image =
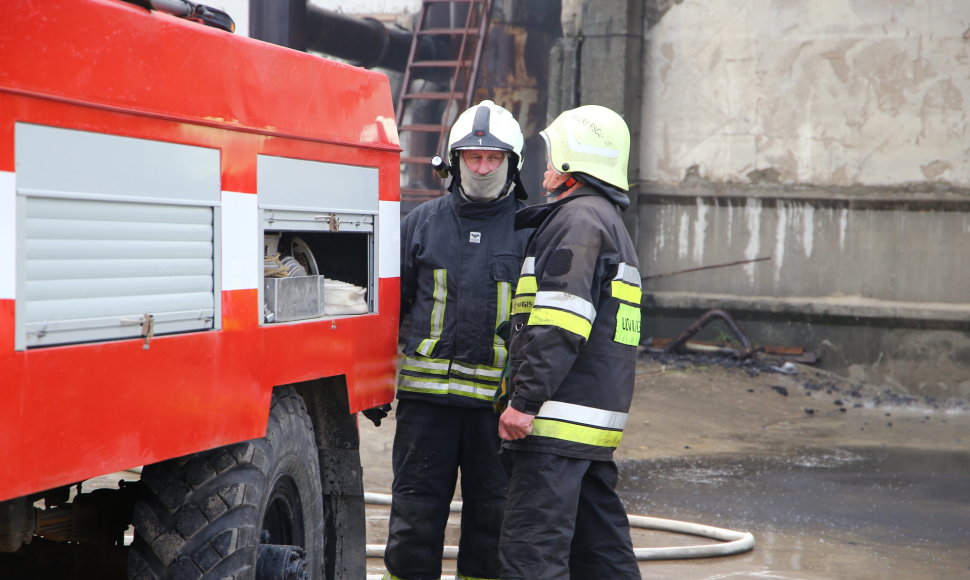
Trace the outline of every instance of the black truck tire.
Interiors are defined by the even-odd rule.
[[[144,468],[142,476],[142,496],[135,506],[133,518],[135,533],[128,560],[128,578],[159,580],[257,579],[257,567],[266,568],[270,558],[279,559],[279,550],[265,562],[256,562],[268,547],[283,549],[290,562],[291,575],[277,577],[318,579],[322,577],[324,531],[323,502],[319,463],[312,425],[302,398],[289,386],[274,390],[266,437],[162,462]],[[294,563],[292,554],[300,554],[304,559]]]

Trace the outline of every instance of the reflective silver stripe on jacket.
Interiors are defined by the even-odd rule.
[[[564,402],[550,400],[543,403],[536,417],[541,418],[560,420],[608,429],[621,430],[625,427],[628,415],[627,413],[606,410]]]
[[[638,269],[622,261],[618,266],[617,274],[614,279],[623,281],[635,286],[640,287],[641,285],[641,278]]]
[[[503,368],[484,365],[475,365],[444,359],[433,359],[422,357],[405,357],[402,363],[398,384],[400,390],[430,394],[465,396],[482,400],[492,400],[500,384]]]
[[[549,291],[539,291],[536,295],[534,308],[544,307],[567,311],[582,317],[591,322],[595,320],[596,310],[592,303],[580,297],[565,292]]]

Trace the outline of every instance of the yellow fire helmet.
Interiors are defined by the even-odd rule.
[[[562,113],[540,134],[545,141],[550,162],[556,171],[587,174],[624,191],[629,189],[627,173],[630,147],[630,134],[627,124],[620,115],[608,108],[597,105],[585,105]]]

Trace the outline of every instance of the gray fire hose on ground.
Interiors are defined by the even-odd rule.
[[[732,555],[752,550],[755,545],[754,536],[748,532],[742,532],[700,524],[638,515],[628,515],[631,527],[684,534],[718,540],[718,543],[690,546],[646,548],[635,548],[634,552],[639,561],[705,558]],[[391,495],[365,492],[365,503],[376,505],[391,505]],[[367,558],[383,558],[385,545],[369,544],[365,547]],[[457,546],[444,546],[443,559],[456,559],[458,551]],[[450,504],[450,512],[460,512],[463,503],[456,501]],[[368,575],[367,580],[381,580],[381,575]],[[449,580],[450,577],[442,577],[442,580]]]

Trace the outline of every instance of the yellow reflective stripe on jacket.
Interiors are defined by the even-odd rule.
[[[423,357],[404,357],[399,375],[398,386],[400,390],[427,394],[467,396],[474,399],[491,400],[499,387],[503,369],[486,365],[475,365],[443,359],[435,359]]]
[[[528,325],[535,326],[545,325],[558,327],[578,335],[585,339],[588,339],[592,328],[592,323],[588,320],[582,317],[569,312],[559,310],[536,307],[532,310],[528,320]]]
[[[625,263],[619,263],[617,273],[611,283],[611,292],[614,298],[636,305],[640,304],[642,298],[641,281],[639,271],[635,268]]]
[[[642,297],[642,289],[638,286],[633,286],[624,282],[616,280],[611,281],[611,292],[613,296],[619,300],[637,305],[639,305]]]
[[[502,375],[503,367],[495,367],[484,365],[468,365],[457,361],[452,363],[452,373],[464,375],[477,379],[482,379],[486,380],[499,381]]]
[[[588,339],[592,328],[592,322],[596,314],[594,306],[589,302],[577,296],[562,292],[549,292],[543,291],[536,294],[535,302],[528,321],[529,326],[546,325],[558,327]]]
[[[534,304],[535,296],[533,295],[517,295],[512,302],[512,310],[511,314],[513,315],[528,313],[532,310]]]
[[[509,319],[510,315],[511,293],[511,283],[501,281],[497,283],[496,312],[495,328],[497,330],[500,325]],[[494,352],[493,365],[497,367],[503,367],[508,356],[505,341],[496,333],[493,338],[493,346]]]
[[[480,377],[489,380],[499,380],[502,375],[503,368],[486,365],[473,365],[458,361],[453,361],[445,359],[435,359],[423,357],[411,357],[405,356],[401,369],[405,370],[437,375],[446,375],[450,373],[457,373],[476,378]]]
[[[543,403],[533,422],[532,435],[553,438],[600,447],[617,447],[622,439],[622,432],[628,417],[627,413],[602,409],[578,404],[550,400]]]
[[[419,377],[407,375],[401,375],[398,386],[400,390],[429,394],[450,394],[470,397],[476,399],[491,401],[500,385],[488,385],[454,377]]]
[[[548,437],[558,439],[600,447],[618,447],[623,435],[622,431],[614,431],[554,420],[535,418],[533,422],[532,436]]]
[[[435,359],[423,357],[418,358],[405,356],[401,366],[401,370],[406,370],[420,372],[428,374],[444,375],[448,375],[451,365],[451,361],[446,359]]]
[[[535,275],[525,275],[519,278],[516,288],[516,296],[523,295],[535,295],[538,289],[537,282]]]
[[[611,292],[614,298],[620,301],[616,315],[616,326],[613,341],[630,346],[637,346],[640,340],[641,318],[640,302],[642,298],[641,281],[639,270],[625,263],[620,263],[615,277],[611,283]]]
[[[533,273],[520,277],[516,287],[515,296],[512,303],[512,315],[527,313],[532,309],[535,296],[537,292],[537,281]]]
[[[433,271],[434,281],[433,297],[434,303],[431,316],[429,338],[422,340],[416,349],[418,353],[429,357],[440,338],[443,331],[445,310],[447,297],[447,269],[437,269]]]
[[[535,257],[526,257],[523,262],[520,272],[520,277],[516,286],[515,295],[512,304],[512,315],[527,313],[531,311],[535,295],[538,289],[535,274]]]

